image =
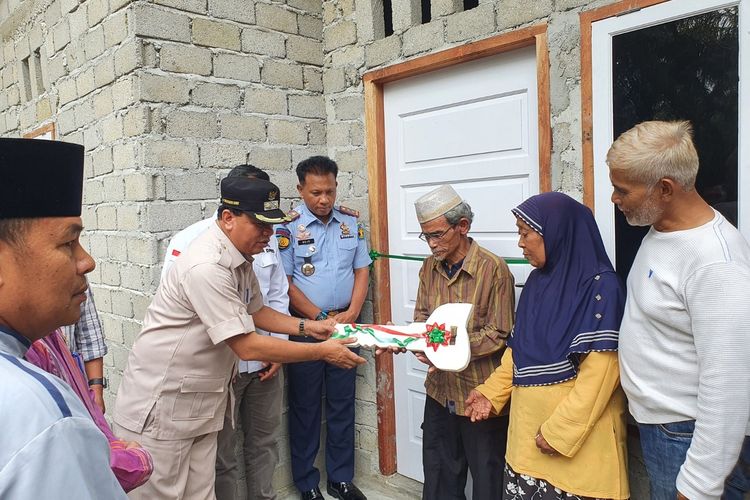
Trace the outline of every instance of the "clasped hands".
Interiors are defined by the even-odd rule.
[[[470,418],[472,422],[475,422],[487,419],[494,410],[491,402],[485,396],[475,389],[470,391],[468,398],[465,402],[466,407],[465,412],[465,416]],[[543,436],[540,427],[535,436],[535,444],[541,453],[551,456],[559,455],[559,452],[550,445]]]

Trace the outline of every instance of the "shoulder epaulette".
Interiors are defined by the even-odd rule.
[[[344,214],[352,216],[358,219],[360,215],[359,211],[346,207],[342,205],[337,206],[337,210]]]
[[[298,212],[294,210],[290,210],[290,211],[286,213],[286,215],[289,219],[288,221],[284,223],[285,225],[299,218],[301,214]]]

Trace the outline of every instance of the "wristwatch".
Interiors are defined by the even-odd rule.
[[[90,386],[97,385],[101,385],[104,389],[108,388],[108,380],[105,376],[101,378],[93,378],[88,380],[88,385]]]
[[[321,310],[315,318],[316,321],[319,321],[324,320],[328,318],[328,314],[327,311]]]
[[[307,337],[308,335],[305,331],[305,321],[304,317],[299,319],[298,332],[300,336],[302,336]]]

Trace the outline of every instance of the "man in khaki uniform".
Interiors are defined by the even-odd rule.
[[[224,179],[221,184],[221,201],[217,223],[197,238],[174,264],[162,281],[144,319],[144,327],[134,344],[117,396],[114,418],[116,433],[124,438],[139,440],[154,458],[154,472],[148,483],[130,493],[130,499],[184,498],[193,500],[214,499],[214,483],[217,433],[222,428],[225,414],[234,404],[230,383],[235,372],[237,359],[291,362],[322,359],[342,367],[351,368],[365,361],[335,339],[319,343],[295,343],[256,334],[255,326],[278,332],[326,339],[334,329],[332,321],[311,321],[283,315],[263,305],[258,283],[252,269],[252,255],[263,250],[273,233],[272,225],[286,219],[279,208],[279,189],[270,182],[236,177]]]

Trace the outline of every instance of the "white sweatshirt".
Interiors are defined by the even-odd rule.
[[[624,318],[621,326],[619,352],[622,385],[627,395],[631,414],[639,423],[656,424],[696,419],[695,432],[685,461],[677,478],[677,489],[692,500],[720,499],[724,481],[737,461],[744,436],[750,433],[750,249],[742,235],[716,211],[714,220],[694,229],[661,233],[652,227],[642,242],[627,280],[628,292]]]

